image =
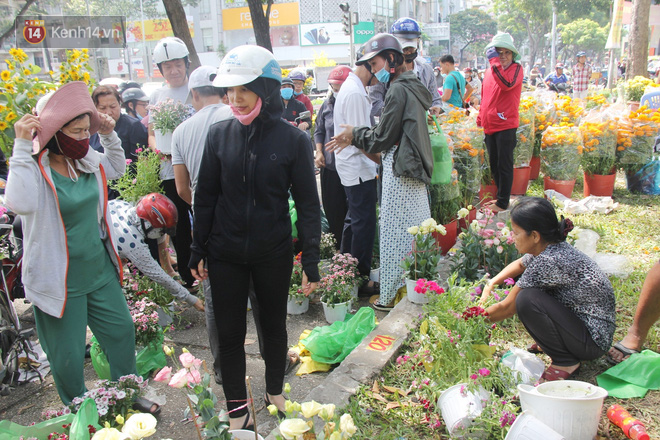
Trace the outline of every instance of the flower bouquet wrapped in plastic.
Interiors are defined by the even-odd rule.
[[[646,106],[642,106],[636,111],[631,111],[626,117],[619,119],[617,127],[617,162],[630,172],[630,168],[641,168],[641,166],[649,162],[652,156],[655,142],[655,138],[658,134],[658,125],[660,122],[660,112],[654,109],[650,109]]]
[[[517,143],[514,152],[514,167],[520,167],[529,166],[533,153],[535,128],[534,124],[535,120],[535,110],[536,100],[531,96],[526,96],[521,99],[519,107],[519,126],[516,131],[517,135]]]
[[[578,173],[582,151],[582,137],[578,127],[560,126],[551,126],[543,133],[541,145],[541,168],[544,174],[551,179],[556,180],[566,181],[575,179]]]
[[[584,172],[590,175],[607,175],[611,174],[615,162],[616,140],[616,123],[607,113],[597,109],[594,109],[588,113],[580,124],[579,128],[582,135],[583,144],[582,165]]]
[[[580,106],[578,101],[571,99],[571,97],[564,95],[556,98],[554,102],[554,116],[555,124],[561,126],[568,126],[570,127],[578,125],[579,119],[585,110]]]

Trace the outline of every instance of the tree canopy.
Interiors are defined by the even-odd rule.
[[[462,62],[462,53],[468,46],[479,41],[489,41],[497,31],[497,23],[488,14],[481,10],[477,9],[468,9],[449,16],[450,26],[450,31],[452,43],[460,46],[460,58]]]
[[[599,52],[604,51],[608,35],[608,29],[601,26],[597,23],[589,19],[579,19],[566,24],[561,24],[557,26],[560,33],[562,41],[570,52],[575,53],[581,50]]]

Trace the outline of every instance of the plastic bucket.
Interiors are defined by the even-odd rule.
[[[461,388],[468,386],[465,384],[457,384],[444,391],[439,397],[437,405],[440,408],[443,419],[450,435],[454,434],[454,431],[469,427],[472,423],[474,419],[480,415],[483,409],[482,399],[485,400],[489,398],[489,394],[484,389],[480,389],[479,394],[467,391],[461,392]]]
[[[344,321],[345,318],[351,305],[351,301],[337,304],[327,304],[323,302],[322,303],[323,308],[326,320],[330,324],[331,324],[337,321]]]
[[[406,278],[405,281],[407,293],[407,297],[410,302],[417,304],[427,304],[429,301],[427,294],[423,294],[419,293],[414,290],[417,282],[417,280],[413,280]]]
[[[584,188],[583,193],[585,197],[592,195],[595,196],[612,196],[616,177],[616,174],[604,175],[590,175],[585,172],[584,175]]]
[[[442,255],[446,255],[449,250],[455,245],[457,238],[457,220],[453,220],[453,221],[449,223],[444,225],[447,234],[443,235],[437,232],[433,232],[432,235],[435,239],[438,246],[440,246]]]
[[[375,268],[377,269],[371,269],[369,277],[369,280],[375,282],[379,282],[380,278],[380,268]]]
[[[575,179],[571,180],[558,180],[550,179],[547,175],[544,178],[544,191],[552,189],[560,193],[569,198],[571,198],[574,186],[575,186]]]
[[[232,436],[233,439],[238,440],[255,440],[255,432],[250,430],[247,430],[240,429],[236,430],[230,430],[229,432]],[[257,434],[259,440],[264,440],[264,436],[263,438],[260,434]]]
[[[292,299],[288,299],[287,304],[287,313],[291,315],[298,315],[303,314],[307,312],[309,308],[309,298],[304,298],[300,303],[297,301]]]
[[[597,433],[603,402],[608,392],[600,387],[581,381],[562,380],[543,383],[537,387],[523,384],[518,385],[522,410],[527,411],[532,415],[569,440],[585,440],[594,438]]]
[[[494,183],[490,185],[481,185],[479,193],[479,200],[483,203],[487,203],[487,202],[495,199],[497,195],[497,187]]]
[[[531,180],[535,180],[539,177],[540,171],[540,157],[536,156],[533,156],[530,161],[530,174],[529,179]]]
[[[514,168],[513,173],[513,180],[511,190],[511,195],[524,195],[527,190],[530,178],[531,166],[527,166],[525,167],[518,167]]]
[[[565,437],[558,433],[525,410],[516,419],[504,440],[537,440],[541,439],[546,440],[565,440]]]

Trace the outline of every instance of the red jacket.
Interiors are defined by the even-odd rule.
[[[306,108],[306,110],[310,111],[311,115],[315,114],[314,113],[313,105],[312,105],[311,101],[308,96],[303,93],[299,94],[301,95],[296,96],[296,99],[304,104]]]
[[[506,70],[502,68],[499,58],[495,57],[489,60],[492,67],[486,71],[482,86],[482,100],[477,122],[479,126],[484,127],[484,134],[491,134],[519,126],[519,107],[524,73],[523,68],[519,63],[512,62]]]

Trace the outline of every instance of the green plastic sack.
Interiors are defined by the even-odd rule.
[[[619,398],[629,398],[644,397],[649,390],[655,390],[660,389],[660,354],[654,352],[650,350],[643,350],[641,353],[632,355],[627,359],[606,371],[597,377],[597,384],[608,391],[609,396]]]
[[[98,377],[105,380],[111,380],[110,366],[106,357],[94,335],[91,340],[90,356],[92,361],[92,365]]]
[[[89,440],[90,438],[88,427],[90,425],[97,429],[101,428],[98,424],[98,413],[97,408],[93,399],[86,399],[81,405],[80,409],[77,414],[68,414],[29,426],[22,426],[7,420],[0,421],[0,440],[16,440],[22,436],[26,438],[34,437],[40,440],[47,440],[49,434],[54,432],[61,433],[66,432],[62,428],[63,425],[71,424],[69,431],[69,438],[77,440]]]
[[[365,336],[367,335],[376,327],[374,310],[369,307],[361,307],[355,315],[348,317],[344,322],[338,321],[329,326],[318,327],[314,328],[308,337],[301,341],[305,348],[310,351],[312,360],[318,362],[333,364],[343,361],[354,348],[358,346]]]
[[[149,377],[152,372],[160,369],[166,366],[167,362],[166,357],[162,349],[164,339],[164,335],[160,333],[158,339],[154,341],[147,346],[138,351],[136,358],[137,373],[145,379]],[[106,355],[102,350],[95,337],[92,337],[91,342],[90,354],[93,367],[100,379],[111,380],[110,367]]]
[[[447,184],[451,182],[451,175],[453,164],[450,150],[445,135],[444,135],[435,115],[433,118],[438,132],[429,133],[434,163],[431,179],[431,184]]]
[[[298,234],[296,225],[297,219],[297,213],[295,205],[295,203],[291,197],[290,196],[288,201],[289,205],[289,212],[291,221],[292,229],[292,238],[297,238]]]

